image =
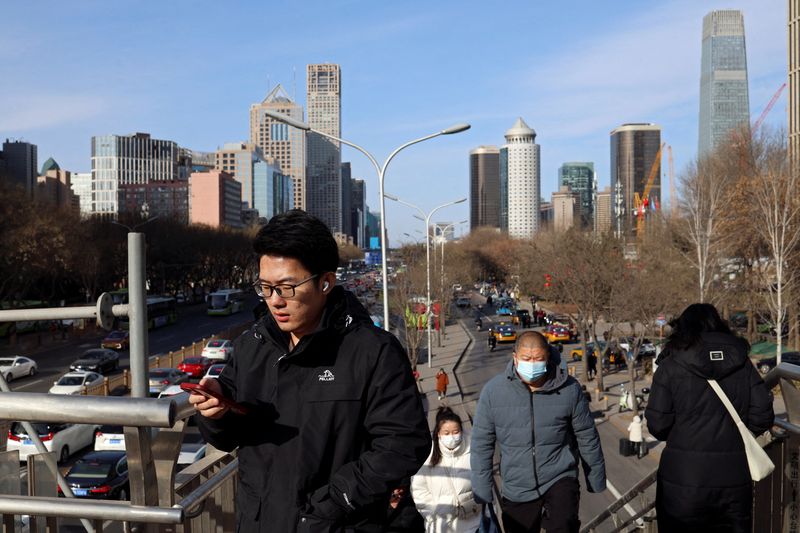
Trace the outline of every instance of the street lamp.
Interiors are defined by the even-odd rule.
[[[353,143],[310,127],[307,123],[297,120],[286,115],[269,110],[264,110],[264,114],[274,119],[302,130],[312,132],[349,146],[363,153],[373,165],[378,175],[380,204],[380,235],[382,262],[382,273],[384,320],[384,330],[389,331],[388,277],[387,268],[387,257],[385,211],[384,190],[384,180],[387,167],[394,157],[402,150],[414,144],[443,135],[455,134],[468,130],[471,126],[465,123],[460,123],[435,133],[407,142],[395,149],[381,166],[377,161],[367,150]]]
[[[457,200],[446,203],[436,207],[426,214],[422,209],[417,206],[404,201],[388,193],[384,193],[385,198],[392,200],[417,210],[422,216],[416,217],[425,222],[426,245],[426,278],[427,292],[426,296],[428,317],[427,326],[428,367],[432,368],[431,322],[430,317],[432,314],[431,310],[430,281],[430,240],[429,229],[431,217],[439,210],[445,207],[465,202],[466,198],[461,198]],[[440,321],[441,319],[441,308],[440,310]]]
[[[446,242],[446,238],[445,236],[448,229],[457,225],[467,224],[468,220],[462,220],[462,221],[450,223],[439,229],[442,236],[442,240],[440,245],[441,251],[441,286],[442,294],[444,294],[444,250]]]

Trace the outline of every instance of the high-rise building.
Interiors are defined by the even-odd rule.
[[[518,238],[532,238],[539,229],[540,193],[540,146],[535,143],[536,133],[526,124],[522,118],[518,118],[514,125],[505,133],[507,154],[508,180],[508,232],[510,236]]]
[[[789,151],[793,172],[800,172],[800,0],[788,0],[788,72],[789,76],[788,85],[788,117]]]
[[[250,105],[250,143],[254,144],[260,148],[264,157],[274,158],[279,163],[281,170],[292,178],[294,191],[294,204],[297,208],[306,209],[306,132],[277,121],[267,116],[263,111],[268,110],[288,116],[301,122],[305,121],[303,107],[295,102],[279,83],[270,92],[262,102]]]
[[[306,182],[306,210],[326,223],[333,233],[342,233],[342,204],[341,151],[339,143],[315,133],[307,133]],[[339,64],[309,64],[307,68],[307,101],[308,123],[313,129],[337,137],[341,137],[341,74]]]
[[[77,195],[79,199],[79,207],[81,216],[86,217],[90,216],[92,213],[92,172],[86,172],[84,173],[73,173],[71,176],[71,183],[70,183],[73,193]]]
[[[244,209],[254,207],[254,183],[254,164],[265,159],[260,147],[252,143],[226,143],[215,152],[215,170],[223,171],[231,175],[242,184],[242,203]]]
[[[27,195],[32,198],[33,197],[38,175],[38,150],[36,145],[22,141],[14,141],[6,139],[2,148],[2,156],[4,169],[1,177],[6,184],[15,185],[24,188]]]
[[[128,136],[112,135],[96,136],[92,137],[92,184],[93,188],[92,213],[113,216],[129,210],[139,213],[143,205],[136,205],[136,199],[142,198],[147,185],[154,183],[163,183],[178,182],[180,165],[179,159],[180,149],[174,141],[152,139],[148,133],[136,133]],[[184,181],[183,186],[179,185],[174,188],[179,191],[188,191]],[[177,199],[178,205],[188,205],[188,198],[182,201]],[[172,187],[167,186],[170,190],[168,196],[172,195]],[[186,213],[180,213],[180,218],[184,217]]]
[[[602,191],[598,191],[596,199],[596,203],[594,213],[594,233],[599,234],[606,233],[612,229],[613,212],[612,207],[612,192],[611,187],[607,187]]]
[[[500,182],[499,149],[495,146],[481,146],[470,151],[470,229],[487,226],[500,229]]]
[[[342,228],[342,232],[354,238],[352,230],[352,175],[350,162],[342,162],[340,167],[342,199],[341,198]]]
[[[504,232],[508,231],[508,147],[501,147],[499,150],[499,175],[500,197],[500,209],[499,214],[500,226],[500,230]]]
[[[269,220],[274,216],[292,209],[294,200],[292,180],[290,176],[283,174],[276,161],[270,159],[269,161],[259,160],[253,164],[253,208],[258,211],[258,216]]]
[[[360,179],[353,179],[351,186],[351,226],[354,243],[362,248],[367,248],[366,235],[366,215],[367,211],[366,202],[366,190],[365,181]]]
[[[622,213],[615,213],[615,217],[621,217],[620,223],[621,229],[626,235],[630,234],[634,212],[635,198],[637,192],[641,199],[661,144],[661,127],[651,123],[632,123],[623,125],[610,132],[610,177],[612,189],[620,183],[622,202]],[[649,200],[660,207],[661,201],[661,170],[660,162],[655,171],[654,181],[649,194]]]
[[[539,231],[548,231],[553,228],[554,214],[553,204],[542,199],[540,199],[539,208]]]
[[[579,192],[575,192],[567,185],[561,185],[558,192],[553,193],[551,202],[553,209],[553,227],[555,231],[564,231],[576,225],[581,219],[581,196]]]
[[[580,198],[580,216],[581,226],[589,228],[593,223],[593,192],[592,190],[595,170],[593,162],[565,162],[559,169],[559,186],[569,186],[572,192],[577,193]]]
[[[41,173],[38,177],[36,186],[34,190],[34,199],[39,203],[53,208],[65,210],[71,210],[77,213],[80,211],[80,198],[72,191],[71,184],[72,173],[68,171],[62,170],[53,158],[49,158],[42,167]]]
[[[189,180],[190,195],[190,224],[203,224],[215,227],[225,226],[235,228],[242,228],[241,184],[229,174],[223,171],[192,173]]]
[[[701,71],[698,152],[701,157],[712,151],[736,129],[749,124],[749,106],[748,83],[744,26],[742,12],[737,10],[716,10],[707,14],[703,20]]]

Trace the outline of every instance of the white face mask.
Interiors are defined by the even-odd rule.
[[[438,439],[440,444],[446,448],[452,450],[458,447],[462,441],[462,437],[461,433],[456,434],[441,436]]]

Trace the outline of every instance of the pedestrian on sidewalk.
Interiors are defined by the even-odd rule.
[[[769,430],[774,420],[772,401],[761,377],[748,357],[749,345],[747,341],[733,334],[714,306],[704,303],[691,305],[671,323],[672,331],[658,360],[658,370],[654,376],[645,416],[651,435],[666,443],[658,469],[656,500],[659,533],[723,531],[728,532],[752,532],[752,483],[742,436],[723,403],[708,383],[710,379],[716,380],[750,431],[757,435]]]
[[[635,452],[640,460],[644,456],[644,452],[643,448],[645,444],[643,437],[643,424],[640,416],[636,415],[628,426],[629,436],[629,440],[633,443]]]
[[[587,375],[588,380],[593,380],[597,373],[597,354],[594,348],[589,350],[588,358],[588,362]]]
[[[601,493],[606,487],[605,465],[599,436],[588,403],[578,382],[561,366],[559,353],[539,332],[526,331],[517,338],[512,359],[503,373],[491,379],[481,391],[473,425],[471,460],[473,489],[477,503],[492,502],[495,446],[499,446],[502,483],[501,504],[505,533],[538,533],[543,526],[547,531],[577,533],[579,529],[579,498],[580,492],[578,463],[582,462],[588,490]]]
[[[477,530],[480,520],[480,507],[474,500],[470,475],[470,440],[464,436],[463,426],[460,417],[448,407],[440,407],[437,413],[435,426],[432,435],[433,444],[431,453],[422,468],[412,479],[411,489],[414,501],[425,520],[427,533],[473,533]]]
[[[448,375],[443,368],[441,368],[436,375],[436,389],[439,401],[443,400],[447,394],[447,387],[449,383],[449,379]]]

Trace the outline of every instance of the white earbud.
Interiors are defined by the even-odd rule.
[[[327,281],[323,283],[322,291],[327,291],[329,287],[329,283]]]

